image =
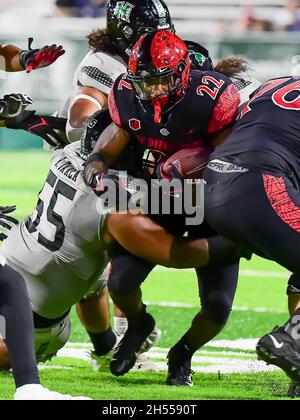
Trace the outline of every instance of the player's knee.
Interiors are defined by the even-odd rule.
[[[149,269],[146,262],[143,261],[129,255],[123,255],[115,258],[112,263],[109,277],[108,282],[108,289],[110,293],[121,294],[127,293],[135,289],[140,286],[145,279],[149,273]]]
[[[112,269],[109,277],[107,286],[110,293],[115,294],[122,294],[127,293],[139,286],[139,283],[133,274],[132,270],[128,270],[125,266],[121,270],[119,266],[118,268]]]
[[[221,325],[225,325],[230,315],[232,308],[232,303],[231,299],[228,299],[225,295],[221,293],[215,292],[207,299],[203,302],[203,306],[202,310],[207,316],[210,320],[217,324]]]

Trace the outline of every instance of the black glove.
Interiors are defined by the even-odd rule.
[[[33,43],[33,38],[28,38],[28,50],[21,51],[20,56],[20,64],[28,73],[35,69],[46,67],[53,63],[61,56],[65,53],[62,46],[58,46],[54,44],[50,46],[46,46],[40,49],[31,49],[32,41]]]
[[[9,118],[13,118],[18,116],[25,110],[27,106],[33,103],[32,99],[29,96],[20,94],[11,94],[3,96],[3,99],[0,99],[0,118],[4,119]]]
[[[7,207],[0,206],[0,241],[2,241],[7,238],[7,235],[10,230],[19,223],[16,219],[10,216],[6,215],[13,212],[16,210],[16,206],[5,206]]]
[[[38,136],[42,138],[49,144],[53,147],[57,147],[58,146],[63,147],[67,144],[62,137],[54,129],[63,130],[66,123],[66,119],[57,117],[45,116],[40,116],[34,113],[37,111],[27,111],[25,110],[18,116],[14,118],[10,118],[6,119],[6,127],[14,129],[22,129],[30,133]]]

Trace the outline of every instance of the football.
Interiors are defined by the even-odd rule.
[[[209,160],[209,157],[213,151],[213,148],[209,147],[190,147],[181,150],[177,152],[170,157],[162,164],[161,163],[160,172],[162,177],[168,179],[173,178],[174,174],[174,169],[178,174],[185,179],[199,179],[203,178],[203,173],[206,166]]]

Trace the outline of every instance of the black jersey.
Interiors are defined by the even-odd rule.
[[[275,79],[265,82],[250,101],[245,105],[238,118],[232,134],[213,154],[211,158],[228,160],[244,167],[262,172],[267,171],[276,175],[281,172],[288,175],[299,173],[300,163],[300,79],[289,76]]]
[[[168,155],[172,154],[188,146],[203,146],[211,147],[211,138],[220,131],[233,123],[237,115],[240,96],[232,81],[224,75],[211,71],[202,72],[198,71],[192,71],[190,85],[186,94],[181,101],[177,103],[171,111],[166,114],[160,123],[155,123],[150,107],[148,113],[146,107],[135,95],[135,91],[126,74],[120,76],[116,80],[109,97],[109,106],[111,117],[116,124],[131,133],[145,148],[158,151]]]

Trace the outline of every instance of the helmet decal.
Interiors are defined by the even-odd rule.
[[[159,18],[166,18],[166,11],[161,2],[159,1],[161,0],[152,0],[154,4],[154,6],[155,6],[158,13]]]
[[[154,64],[157,69],[168,68],[172,69],[176,68],[184,56],[186,56],[188,51],[186,45],[179,37],[174,34],[167,31],[158,31],[155,35],[152,41],[151,48],[151,56]]]
[[[114,10],[114,16],[118,17],[117,18],[129,23],[131,22],[130,19],[131,14],[135,6],[128,2],[122,1],[120,1],[116,3],[116,6]]]

